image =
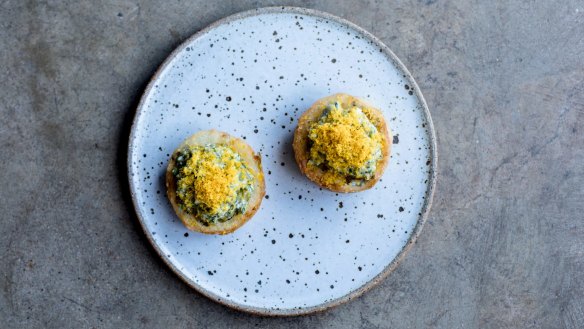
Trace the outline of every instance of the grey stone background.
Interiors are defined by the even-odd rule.
[[[580,1],[437,1],[233,1],[40,1],[0,0],[0,213],[0,328],[278,328],[584,328],[584,3]],[[396,271],[375,288],[358,299],[324,313],[296,318],[263,318],[234,311],[210,301],[188,287],[163,264],[145,239],[129,202],[125,171],[125,154],[130,120],[147,80],[175,46],[195,32],[218,19],[243,10],[275,4],[295,5],[323,10],[351,20],[379,37],[401,58],[417,80],[431,110],[438,135],[440,174],[433,207],[420,239]]]

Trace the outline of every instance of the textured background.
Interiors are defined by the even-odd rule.
[[[361,298],[321,314],[285,319],[263,318],[240,313],[210,301],[186,286],[163,264],[145,239],[129,203],[125,172],[125,153],[130,120],[144,85],[171,50],[190,35],[221,17],[243,10],[285,2],[251,1],[74,1],[42,1],[0,0],[0,172],[0,321],[2,328],[185,328],[190,327],[399,328],[584,328],[584,51],[584,2],[518,1],[500,5],[490,1],[288,1],[284,4],[316,8],[347,18],[378,36],[401,58],[417,80],[431,110],[438,136],[440,174],[434,204],[420,239],[393,274]]]

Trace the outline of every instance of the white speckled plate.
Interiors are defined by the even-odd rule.
[[[436,150],[433,128],[427,107],[412,77],[391,51],[373,36],[351,23],[328,14],[300,8],[280,7],[249,11],[228,17],[195,34],[173,52],[154,76],[140,102],[131,132],[128,161],[131,192],[138,216],[147,236],[166,263],[188,284],[213,300],[244,311],[270,315],[296,315],[322,310],[358,296],[390,273],[419,233],[429,208],[435,182]],[[210,236],[188,231],[175,215],[166,197],[164,175],[170,154],[188,135],[211,127],[245,139],[262,157],[267,194],[256,216],[236,232],[225,236]],[[318,188],[300,173],[294,160],[291,143],[297,118],[317,99],[338,92],[348,93],[366,100],[382,109],[395,136],[391,159],[382,180],[371,190],[352,194],[339,194]]]

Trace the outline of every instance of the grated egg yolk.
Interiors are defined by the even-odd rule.
[[[326,171],[323,178],[325,181],[332,182],[349,176],[360,179],[369,179],[375,171],[376,163],[381,157],[382,136],[364,113],[367,109],[363,110],[357,107],[351,107],[344,110],[338,102],[330,105],[319,120],[311,125],[308,136],[312,144],[310,151],[310,163],[317,166],[326,164]]]
[[[191,156],[181,170],[181,176],[177,183],[177,195],[188,210],[195,206],[202,207],[209,214],[221,214],[229,210],[237,200],[238,191],[250,184],[251,172],[242,162],[238,154],[228,146],[220,145],[197,147],[191,148]]]

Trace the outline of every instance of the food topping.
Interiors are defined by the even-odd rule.
[[[176,188],[177,202],[182,210],[194,216],[205,225],[218,222],[225,222],[234,216],[245,212],[254,187],[253,182],[254,174],[252,170],[246,166],[240,155],[228,146],[209,144],[202,146],[188,146],[177,152],[175,161],[176,165],[172,172],[176,180]]]
[[[343,108],[340,103],[336,102],[327,107],[318,121],[313,123],[309,129],[308,135],[310,146],[308,166],[317,166],[326,172],[322,178],[330,183],[342,180],[349,182],[353,180],[362,181],[370,179],[374,176],[378,162],[382,157],[382,146],[383,138],[367,115],[367,109],[354,106],[347,108]]]

